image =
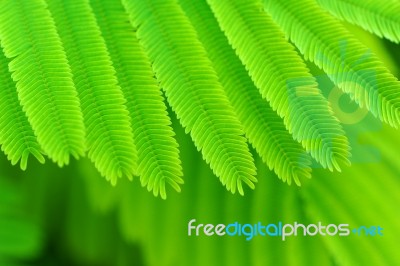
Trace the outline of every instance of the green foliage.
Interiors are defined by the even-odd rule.
[[[399,124],[399,84],[383,63],[386,57],[398,62],[395,56],[398,46],[393,44],[392,54],[372,35],[355,37],[330,15],[318,6],[317,2],[338,17],[398,43],[398,3],[393,1],[317,0],[284,1],[238,0],[95,0],[73,1],[51,0],[2,0],[0,4],[0,136],[1,147],[8,159],[0,155],[0,265],[130,265],[333,265],[396,265],[400,260],[398,249],[400,188],[398,154],[400,147],[398,131],[385,125],[376,132],[367,132],[361,124],[343,126],[356,158],[360,153],[356,144],[375,148],[380,154],[379,160],[342,168],[342,173],[330,173],[322,169],[313,169],[314,180],[307,180],[311,175],[310,159],[314,156],[325,168],[335,168],[335,161],[346,161],[349,154],[346,136],[300,56],[317,64],[338,85],[360,105],[368,107],[376,117],[394,126]],[[257,222],[348,223],[353,227],[378,225],[384,227],[384,236],[312,237],[293,237],[283,242],[279,238],[256,236],[250,242],[241,237],[187,237],[187,222],[194,218],[205,223]],[[181,193],[168,194],[169,201],[162,201],[124,178],[112,187],[106,179],[115,183],[119,175],[130,177],[137,174],[143,186],[165,199],[169,186],[178,191],[185,176],[185,186]],[[224,192],[214,174],[233,192],[238,189],[242,193],[242,181],[253,187],[257,165],[258,188],[243,198]],[[72,164],[62,170],[51,164],[42,165],[45,155],[59,165]],[[250,154],[244,136],[262,158]],[[288,183],[302,184],[302,188],[282,184],[278,178]],[[82,158],[87,150],[89,156],[77,162],[70,157]],[[321,82],[320,89],[326,96],[327,86]],[[8,163],[19,164],[25,173]],[[379,58],[371,53],[369,48],[379,52]],[[374,118],[363,123],[379,123]],[[167,111],[167,102],[175,113]]]
[[[206,1],[200,1],[194,2],[190,0],[181,0],[179,2],[195,27],[198,33],[199,38],[205,47],[223,86],[243,126],[247,137],[268,166],[275,171],[280,178],[290,184],[293,179],[299,186],[300,182],[299,179],[310,177],[311,170],[309,166],[311,162],[308,154],[306,154],[299,144],[295,142],[290,134],[286,131],[281,119],[261,97],[249,76],[247,75],[246,70],[228,43],[223,33],[220,29]]]
[[[400,2],[397,0],[388,0],[384,1],[370,0],[318,0],[318,3],[336,17],[360,26],[372,33],[376,34],[377,36],[386,38],[396,43],[400,43]]]
[[[340,125],[330,109],[326,100],[319,91],[317,83],[293,48],[284,38],[283,34],[262,9],[260,5],[254,1],[218,1],[208,0],[221,26],[238,55],[248,70],[250,75],[264,97],[269,101],[271,106],[284,120],[286,126],[295,140],[300,141],[308,152],[325,167],[340,169],[338,162],[348,163],[348,142]]]
[[[133,142],[133,135],[129,118],[129,114],[125,105],[125,99],[121,89],[118,85],[113,66],[104,41],[94,15],[88,1],[81,1],[77,2],[58,0],[48,0],[49,8],[55,20],[56,26],[64,46],[74,77],[74,81],[81,100],[81,106],[86,128],[86,143],[88,151],[88,156],[94,163],[102,175],[115,184],[118,177],[125,176],[130,178],[137,173],[137,160],[136,149]]]
[[[335,266],[354,265],[395,265],[399,258],[397,239],[400,229],[398,207],[400,200],[398,175],[400,170],[395,154],[400,146],[397,131],[386,126],[381,131],[367,134],[362,140],[382,151],[382,156],[386,158],[379,162],[356,164],[340,173],[330,173],[321,169],[314,170],[314,179],[305,181],[301,188],[293,186],[289,187],[279,182],[273,172],[269,171],[257,156],[255,162],[258,169],[259,183],[257,189],[243,197],[237,197],[224,192],[212,178],[212,173],[204,162],[199,162],[195,148],[190,145],[190,139],[181,133],[182,129],[176,128],[179,143],[186,156],[182,157],[185,174],[194,177],[186,181],[184,190],[179,194],[170,195],[168,201],[161,201],[149,195],[138,186],[129,186],[125,180],[118,183],[116,191],[109,188],[104,180],[92,176],[87,182],[87,189],[91,190],[94,182],[101,182],[101,189],[91,195],[92,201],[103,205],[102,195],[114,191],[113,201],[117,203],[118,219],[124,237],[134,243],[140,243],[147,265],[260,265],[287,265],[306,266],[329,265]],[[304,237],[300,234],[283,241],[278,237],[256,236],[250,241],[245,241],[243,236],[239,237],[187,237],[187,222],[194,217],[198,223],[229,223],[237,221],[244,223],[262,222],[269,223],[286,222],[335,224],[348,223],[352,226],[366,226],[379,225],[385,228],[384,237],[360,236],[339,237],[321,236]],[[84,178],[91,176],[86,172]],[[146,202],[145,206],[137,202]]]
[[[36,157],[39,162],[44,163],[45,160],[41,153],[41,149],[26,116],[19,103],[15,82],[11,78],[8,68],[9,61],[0,50],[0,99],[2,99],[0,102],[0,141],[1,147],[13,165],[17,164],[20,160],[21,169],[26,170],[28,158],[30,154]]]
[[[100,173],[115,185],[119,177],[139,175],[141,184],[166,199],[167,184],[178,192],[184,183],[178,145],[175,139],[162,90],[169,105],[214,173],[229,191],[243,193],[243,183],[254,188],[256,169],[245,138],[258,152],[266,165],[277,173],[278,177],[289,184],[311,176],[311,156],[325,168],[338,170],[349,162],[350,148],[344,131],[296,49],[305,57],[321,67],[337,85],[361,106],[365,106],[377,117],[395,127],[399,125],[400,83],[373,53],[312,0],[263,1],[171,0],[104,0],[65,1],[59,0],[33,0],[28,2],[5,0],[0,3],[0,39],[4,54],[0,59],[0,83],[4,88],[1,92],[0,143],[12,164],[20,163],[22,169],[26,168],[30,154],[44,163],[43,153],[60,166],[68,164],[71,156],[78,158],[87,154]],[[398,42],[398,3],[380,5],[371,0],[360,2],[349,0],[331,1],[319,0],[320,4],[342,19],[359,25],[381,36]]]
[[[356,164],[340,173],[328,173],[322,169],[314,170],[314,180],[306,180],[301,189],[294,186],[288,187],[277,179],[276,175],[265,167],[263,162],[257,157],[255,162],[258,169],[259,183],[257,189],[243,197],[225,193],[210,169],[200,158],[189,136],[184,134],[183,129],[176,125],[175,129],[182,154],[182,161],[186,176],[192,176],[186,181],[183,193],[172,193],[167,201],[162,201],[148,193],[137,184],[131,184],[124,178],[113,188],[97,172],[88,159],[81,160],[62,170],[48,164],[44,167],[36,163],[31,164],[23,179],[17,168],[9,166],[5,156],[0,156],[1,169],[8,174],[0,177],[0,213],[8,213],[0,219],[7,222],[7,227],[0,227],[0,232],[5,233],[0,239],[6,249],[0,249],[0,265],[50,265],[96,265],[100,266],[119,265],[123,266],[144,265],[152,266],[181,265],[201,266],[206,265],[236,266],[249,265],[343,266],[348,265],[395,265],[399,259],[397,240],[400,230],[398,204],[400,200],[400,183],[398,177],[400,169],[397,155],[400,144],[397,131],[388,127],[365,136],[362,140],[382,151],[383,160],[369,164]],[[346,237],[292,237],[283,242],[277,237],[256,236],[252,241],[245,241],[243,237],[187,237],[187,220],[197,218],[198,222],[227,223],[237,221],[249,223],[260,221],[273,224],[277,221],[311,223],[350,223],[354,226],[367,225],[380,225],[385,228],[383,237],[360,236]],[[34,232],[30,217],[34,205],[44,210],[40,217],[48,226],[38,234]],[[32,254],[49,259],[47,264],[41,259],[22,264],[21,259],[31,258]],[[11,239],[17,240],[19,249],[14,248],[9,260],[3,261],[5,253],[11,255]],[[108,202],[107,211],[89,206],[89,198],[92,203],[102,205]],[[23,205],[31,207],[21,215]],[[29,231],[17,225],[21,221]],[[128,257],[127,261],[121,263],[122,257]],[[16,185],[15,180],[21,181],[21,185]],[[44,244],[52,249],[42,248]]]
[[[138,170],[142,185],[153,191],[156,196],[160,193],[162,197],[166,198],[165,183],[170,184],[175,190],[180,191],[179,184],[183,184],[181,164],[179,157],[178,145],[175,139],[170,120],[168,116],[161,92],[153,75],[151,65],[130,25],[128,16],[119,0],[92,0],[92,5],[99,25],[106,42],[119,82],[124,94],[131,119],[135,142],[138,152]]]
[[[327,14],[312,0],[305,0],[299,1],[290,0],[285,2],[277,1],[264,1],[266,9],[285,32],[288,37],[293,41],[306,58],[312,61],[325,71],[335,84],[345,92],[349,94],[355,102],[371,111],[375,116],[395,127],[399,127],[400,97],[400,83],[386,68],[383,64],[369,49],[356,39],[336,20]]]
[[[197,38],[196,33],[189,21],[175,1],[153,1],[125,0],[124,2],[129,13],[133,24],[138,29],[137,34],[153,63],[153,68],[172,108],[176,113],[181,123],[191,135],[198,149],[202,151],[203,157],[223,183],[232,193],[237,190],[243,195],[242,181],[253,189],[255,180],[255,166],[242,133],[241,126],[226,96],[204,48]],[[160,41],[164,45],[159,45]]]
[[[0,3],[0,36],[4,54],[10,59],[9,68],[12,78],[16,83],[19,99],[41,146],[47,155],[61,166],[68,163],[70,154],[76,158],[84,154],[84,126],[76,91],[73,84],[71,72],[51,15],[46,8],[45,2],[41,0],[33,0],[28,2],[20,0],[7,0]],[[15,157],[14,153],[8,156]]]

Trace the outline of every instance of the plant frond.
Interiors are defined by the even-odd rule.
[[[153,190],[155,197],[160,193],[162,198],[166,199],[165,183],[170,184],[175,190],[180,191],[179,184],[183,184],[183,176],[178,147],[171,125],[171,121],[166,110],[164,99],[154,77],[150,61],[145,54],[133,30],[127,13],[119,0],[92,0],[91,4],[95,14],[113,63],[119,83],[127,100],[126,105],[130,113],[135,142],[138,152],[138,169],[142,186],[147,186],[148,191]]]
[[[84,128],[82,115],[79,105],[79,100],[73,83],[70,69],[53,21],[44,1],[40,0],[25,1],[19,0],[6,0],[0,2],[0,38],[5,56],[10,59],[9,68],[12,78],[16,83],[18,97],[32,127],[39,143],[47,155],[61,166],[69,163],[70,155],[77,158],[84,154]]]
[[[208,0],[210,5],[222,29],[241,60],[246,67],[253,81],[260,91],[263,97],[267,99],[274,110],[282,117],[287,128],[295,140],[301,142],[304,148],[324,167],[340,170],[339,164],[348,164],[349,151],[348,142],[342,127],[334,116],[328,102],[322,95],[315,80],[309,72],[303,61],[290,44],[284,38],[283,34],[278,27],[267,14],[263,12],[261,4],[255,1],[246,1]]]
[[[128,110],[124,105],[126,101],[121,89],[118,85],[114,69],[104,41],[88,0],[79,1],[47,0],[51,12],[53,16],[73,73],[73,78],[79,94],[86,128],[86,143],[88,150],[88,156],[102,175],[108,180],[115,184],[118,178],[124,176],[130,178],[137,173],[137,155],[132,132]]]
[[[266,9],[285,32],[288,37],[293,41],[306,58],[312,61],[318,66],[323,69],[330,78],[337,86],[350,95],[351,99],[361,106],[369,109],[374,116],[396,128],[399,126],[400,98],[400,83],[386,68],[380,60],[366,47],[346,30],[343,25],[324,11],[316,2],[309,0],[296,1],[289,0],[284,2],[280,1],[264,1]]]
[[[15,82],[12,79],[8,69],[9,58],[8,60],[2,51],[0,51],[0,115],[0,142],[1,148],[7,156],[8,160],[14,165],[20,161],[20,165],[21,169],[26,170],[29,155],[33,155],[40,163],[44,163],[45,160],[41,152],[41,148],[37,141],[37,139],[19,102],[16,86]]]
[[[376,1],[378,0],[318,0],[317,2],[325,9],[329,11],[333,15],[341,19],[362,27],[366,30],[377,35],[388,39],[396,43],[400,43],[400,1],[396,0]]]
[[[132,24],[137,30],[137,35],[153,63],[153,68],[172,108],[176,113],[181,123],[190,134],[196,146],[202,153],[203,157],[230,192],[235,192],[237,188],[239,193],[243,194],[242,182],[253,188],[256,181],[254,163],[243,134],[242,128],[230,103],[226,96],[204,48],[199,41],[194,29],[176,1],[170,0],[166,1],[156,0],[147,1],[135,0],[123,0],[124,5],[131,17]]]
[[[192,0],[180,0],[179,2],[198,33],[199,39],[203,44],[212,62],[222,84],[237,114],[239,119],[242,123],[247,137],[249,141],[255,148],[269,168],[274,170],[280,179],[289,184],[293,181],[300,186],[300,179],[311,177],[310,170],[311,159],[307,153],[303,150],[301,145],[293,140],[292,136],[286,131],[282,119],[272,110],[267,101],[263,100],[244,67],[225,37],[205,0],[193,2]]]

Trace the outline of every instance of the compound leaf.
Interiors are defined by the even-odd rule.
[[[379,36],[380,37],[384,37],[396,43],[400,43],[400,1],[396,0],[377,1],[375,0],[365,0],[361,1],[357,0],[318,0],[319,4],[333,15],[341,19],[360,26],[366,30]]]
[[[267,101],[263,100],[260,94],[247,73],[244,67],[225,37],[205,0],[202,0],[194,2],[190,0],[180,0],[179,2],[194,26],[198,33],[199,38],[205,47],[223,86],[237,114],[239,119],[242,123],[247,137],[249,141],[255,148],[267,165],[277,173],[278,177],[289,184],[294,180],[298,184],[300,184],[300,179],[309,178],[311,170],[309,166],[311,163],[309,156],[302,148],[300,144],[294,141],[292,137],[285,129],[282,119],[272,110]]]
[[[400,83],[387,69],[381,61],[365,46],[348,32],[341,23],[324,11],[315,1],[309,0],[296,1],[289,0],[284,2],[280,1],[264,1],[266,9],[303,54],[307,58],[323,69],[333,82],[345,92],[349,94],[352,99],[362,107],[366,108],[379,119],[397,128],[399,124],[400,100]]]
[[[124,0],[123,2],[131,18],[131,22],[137,30],[137,35],[153,64],[153,68],[172,108],[176,113],[181,123],[190,134],[196,146],[202,153],[203,157],[230,192],[235,192],[237,188],[239,193],[243,194],[242,181],[253,188],[256,181],[254,163],[243,134],[242,128],[230,103],[226,96],[204,48],[197,38],[196,32],[180,7],[175,1],[153,0],[148,1],[134,0]]]
[[[309,72],[301,58],[295,51],[293,46],[289,44],[278,27],[267,14],[263,12],[261,4],[255,1],[238,0],[234,2],[226,0],[208,0],[210,5],[222,29],[241,60],[246,67],[254,83],[258,88],[263,97],[267,99],[272,107],[284,121],[287,128],[295,140],[301,142],[304,148],[324,167],[340,170],[339,162],[348,164],[349,151],[348,142],[344,132],[338,121],[334,116],[328,102],[322,95],[315,80]]]
[[[69,66],[53,20],[47,9],[45,2],[41,0],[24,1],[20,0],[6,0],[0,2],[0,38],[5,56],[12,60],[8,63],[12,78],[16,83],[18,97],[32,127],[39,143],[47,155],[61,166],[69,163],[70,155],[77,158],[84,154],[84,127],[82,115],[76,90],[72,81],[71,70]]]
[[[178,147],[167,111],[161,91],[154,77],[150,61],[145,54],[129,22],[129,18],[120,0],[92,0],[91,3],[114,66],[119,83],[127,100],[126,105],[130,114],[135,142],[138,152],[138,170],[142,185],[153,191],[156,196],[160,193],[162,198],[166,198],[165,183],[170,184],[175,190],[180,191],[179,184],[183,184],[182,176],[183,176]]]
[[[74,81],[79,94],[86,128],[86,142],[88,150],[88,156],[102,175],[115,184],[118,178],[124,176],[130,178],[137,173],[137,153],[135,148],[128,110],[124,105],[126,101],[117,81],[110,57],[88,0],[79,1],[47,0],[49,7],[54,19],[72,69]]]
[[[42,154],[42,150],[23,110],[19,102],[15,83],[12,79],[8,69],[9,60],[5,57],[3,52],[0,51],[0,103],[0,143],[1,147],[13,165],[17,164],[20,160],[20,167],[24,170],[26,169],[29,155],[33,155],[40,162],[44,164],[45,160]]]

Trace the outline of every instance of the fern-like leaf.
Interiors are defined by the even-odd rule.
[[[251,77],[263,96],[269,101],[272,108],[277,111],[278,115],[284,118],[284,123],[294,139],[302,143],[303,147],[324,167],[340,170],[340,163],[348,164],[349,151],[347,138],[338,121],[333,115],[327,101],[322,95],[315,80],[311,75],[302,60],[297,54],[292,46],[284,38],[283,34],[269,16],[263,12],[261,4],[255,1],[241,0],[237,1],[219,0],[209,0],[210,5],[222,29],[239,57],[246,67]]]
[[[0,37],[4,52],[7,58],[11,59],[9,69],[16,84],[19,99],[41,146],[47,155],[61,166],[69,163],[70,155],[78,158],[84,154],[84,129],[83,120],[76,91],[73,84],[71,72],[53,21],[44,1],[40,0],[25,1],[19,0],[5,0],[0,2]]]
[[[256,181],[254,163],[243,134],[242,128],[230,103],[226,96],[203,46],[198,39],[194,29],[176,1],[154,0],[145,1],[137,0],[124,0],[123,3],[130,14],[132,23],[137,29],[137,35],[153,63],[153,68],[162,88],[165,90],[168,101],[178,117],[181,123],[190,134],[197,148],[202,151],[203,157],[230,192],[235,192],[237,188],[239,193],[243,194],[242,181],[253,188]]]
[[[139,43],[130,23],[127,13],[119,0],[92,0],[91,3],[116,71],[119,83],[127,100],[126,104],[130,113],[136,146],[138,151],[138,170],[142,185],[153,191],[156,197],[160,192],[161,198],[166,198],[165,183],[169,183],[175,190],[180,191],[179,184],[183,184],[183,176],[178,148],[167,112],[163,97],[154,77],[150,62]]]
[[[124,176],[131,178],[133,174],[136,174],[137,162],[136,148],[133,142],[133,135],[130,123],[129,113],[124,105],[126,101],[118,84],[114,69],[104,41],[88,0],[79,1],[47,0],[51,12],[55,21],[72,69],[75,84],[79,94],[86,127],[86,142],[88,150],[88,156],[94,163],[99,172],[114,184],[117,182],[117,178]]]
[[[267,165],[277,173],[278,177],[290,184],[293,179],[296,184],[300,185],[299,179],[309,178],[311,170],[309,166],[311,163],[309,156],[302,148],[300,144],[294,141],[292,137],[286,130],[280,117],[272,110],[267,101],[263,100],[258,90],[254,85],[246,70],[225,37],[205,0],[193,2],[192,0],[180,0],[179,2],[197,31],[200,40],[203,44],[211,60],[223,86],[239,118],[243,125],[247,137]]]
[[[305,56],[325,71],[334,83],[345,92],[349,94],[352,99],[362,107],[364,106],[368,109],[377,117],[395,127],[399,127],[400,97],[400,83],[386,68],[380,60],[365,46],[348,32],[341,23],[328,14],[313,0],[303,0],[299,2],[294,0],[283,1],[264,1],[266,9]]]
[[[318,3],[336,17],[362,27],[366,30],[379,36],[380,37],[384,37],[396,43],[400,43],[400,1],[396,0],[387,0],[383,1],[371,0],[318,0]]]
[[[5,153],[13,165],[17,164],[20,160],[20,167],[24,170],[26,169],[29,155],[32,154],[39,162],[44,163],[46,159],[42,156],[40,144],[39,145],[29,122],[19,103],[15,82],[12,80],[11,75],[8,70],[9,59],[7,59],[2,51],[0,51],[0,115],[0,142],[1,148]]]

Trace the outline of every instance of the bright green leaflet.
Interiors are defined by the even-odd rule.
[[[117,79],[103,38],[91,8],[87,0],[79,1],[47,0],[51,12],[55,20],[58,32],[61,37],[73,74],[74,79],[79,95],[86,128],[86,142],[88,150],[88,156],[102,175],[115,184],[118,178],[124,176],[130,178],[137,173],[137,153],[135,148],[128,110],[124,105],[126,101],[121,89],[117,84]]]
[[[254,1],[246,1],[242,0],[233,2],[225,0],[218,1],[209,0],[210,5],[222,29],[239,57],[246,67],[255,84],[259,89],[264,98],[268,100],[272,108],[277,111],[278,115],[284,118],[285,125],[295,140],[301,142],[304,148],[324,167],[340,170],[339,164],[348,164],[349,151],[347,139],[344,132],[329,106],[327,101],[321,94],[315,80],[309,72],[299,55],[295,52],[293,47],[284,39],[283,34],[269,16],[263,12],[261,6]]]
[[[237,114],[239,119],[242,123],[247,137],[267,165],[277,173],[278,177],[289,184],[293,180],[300,186],[300,179],[311,177],[311,170],[309,166],[312,163],[309,157],[302,148],[300,144],[294,141],[292,137],[286,130],[281,119],[262,98],[260,94],[247,73],[244,67],[225,37],[205,0],[202,0],[194,2],[190,0],[180,0],[179,2],[198,33],[199,38],[206,49],[209,56],[212,61],[222,84]]]
[[[266,10],[281,27],[289,38],[293,41],[306,58],[312,61],[326,72],[333,82],[345,92],[362,107],[365,107],[381,120],[397,128],[399,124],[400,98],[400,83],[386,68],[380,60],[366,47],[349,33],[340,22],[330,16],[312,0],[305,0],[299,1],[289,0],[287,1],[264,1]]]
[[[45,162],[40,145],[39,145],[29,122],[19,103],[17,91],[15,82],[11,78],[8,68],[9,59],[7,59],[2,51],[0,51],[0,115],[0,143],[1,147],[13,165],[17,164],[20,160],[21,169],[25,170],[27,166],[28,158],[31,154],[41,163]]]
[[[0,2],[0,36],[5,56],[10,59],[9,68],[12,78],[16,83],[18,97],[31,125],[39,143],[47,155],[60,166],[70,163],[70,155],[76,158],[84,155],[84,126],[76,91],[73,85],[71,71],[69,66],[53,21],[44,1],[40,0],[25,1],[19,0],[5,0]]]
[[[360,26],[366,30],[380,37],[384,37],[396,43],[400,43],[400,1],[396,0],[387,0],[383,1],[371,0],[318,0],[318,2],[323,8],[327,9],[330,13],[339,18]]]
[[[171,124],[162,95],[154,76],[149,59],[145,55],[133,30],[127,13],[119,0],[92,0],[91,3],[114,66],[119,83],[127,100],[126,104],[130,113],[135,142],[138,152],[138,170],[142,185],[153,191],[156,196],[160,193],[162,198],[166,198],[165,183],[170,184],[176,191],[180,191],[179,184],[183,184],[181,163],[179,157],[178,145],[175,139]]]
[[[243,194],[242,182],[253,188],[256,181],[254,163],[243,134],[242,128],[230,103],[226,96],[203,46],[197,38],[196,32],[179,6],[175,1],[168,1],[154,0],[150,1],[130,0],[122,1],[130,15],[133,26],[137,28],[137,35],[153,63],[153,67],[161,87],[165,90],[168,101],[178,117],[181,123],[190,134],[196,146],[202,153],[204,158],[229,191],[235,192],[237,188],[239,193]]]

